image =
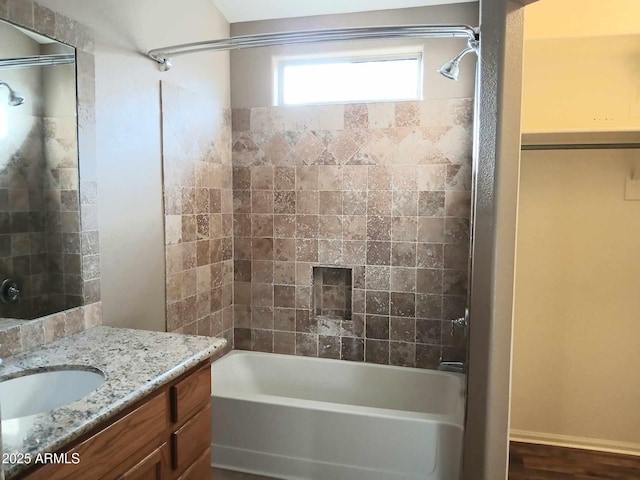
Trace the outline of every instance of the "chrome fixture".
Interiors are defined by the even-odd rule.
[[[465,338],[466,336],[466,330],[467,326],[465,317],[461,317],[450,321],[450,334],[453,338],[454,337],[456,333],[456,327],[461,328],[459,327],[463,328]]]
[[[438,370],[451,372],[466,373],[466,364],[464,361],[454,360],[446,360],[440,356]],[[466,339],[468,330],[469,318],[469,309],[465,307],[465,312],[463,316],[456,319],[451,320],[450,325],[450,333],[452,337],[456,335],[456,330],[462,327],[464,338]]]
[[[406,25],[403,26],[363,27],[336,29],[300,31],[249,35],[164,47],[151,50],[147,53],[148,57],[157,62],[161,71],[167,71],[171,66],[170,56],[206,51],[223,51],[249,48],[292,45],[354,40],[392,38],[467,38],[469,46],[478,45],[479,29],[464,25]]]
[[[461,373],[465,373],[466,369],[466,364],[462,361],[445,361],[441,359],[438,368],[439,371],[443,371]]]
[[[4,304],[11,303],[15,303],[19,301],[20,291],[17,284],[14,280],[10,279],[5,279],[0,286],[0,299]]]
[[[24,68],[36,66],[45,66],[67,64],[75,64],[75,54],[49,54],[47,55],[40,55],[14,58],[0,59],[0,69]]]
[[[13,106],[17,106],[21,105],[25,102],[25,98],[17,92],[10,87],[6,82],[0,81],[0,87],[3,86],[9,90],[8,105]]]
[[[439,68],[438,72],[447,78],[458,81],[459,71],[459,64],[463,57],[472,52],[478,52],[479,44],[478,40],[469,38],[467,47],[453,58],[446,62]]]
[[[450,326],[451,327],[450,331],[451,337],[455,336],[456,332],[456,328],[462,328],[465,339],[467,335],[467,333],[469,316],[469,312],[468,308],[465,308],[464,316],[458,318],[451,321]]]

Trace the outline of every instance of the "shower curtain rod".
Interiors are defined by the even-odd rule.
[[[0,69],[23,68],[35,66],[44,66],[66,64],[70,64],[75,63],[75,54],[49,54],[47,55],[41,55],[4,59],[0,59]]]
[[[157,62],[161,71],[168,71],[171,67],[171,56],[180,55],[204,51],[223,51],[248,48],[268,47],[352,40],[392,38],[466,38],[470,41],[479,40],[479,29],[464,25],[406,25],[402,26],[358,27],[351,28],[299,31],[249,35],[163,47],[151,50],[147,53],[148,57]]]

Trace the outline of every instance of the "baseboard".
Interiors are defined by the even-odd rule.
[[[581,449],[623,454],[627,455],[640,456],[640,444],[599,439],[552,434],[519,430],[510,430],[510,440],[518,442],[538,444]]]

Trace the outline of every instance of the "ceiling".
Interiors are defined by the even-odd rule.
[[[230,23],[282,18],[299,17],[319,15],[349,13],[365,11],[385,10],[469,2],[475,0],[211,0]]]

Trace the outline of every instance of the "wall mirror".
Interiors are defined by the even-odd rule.
[[[76,57],[74,48],[0,20],[0,328],[82,305],[82,260],[80,252],[80,221],[77,129]]]

